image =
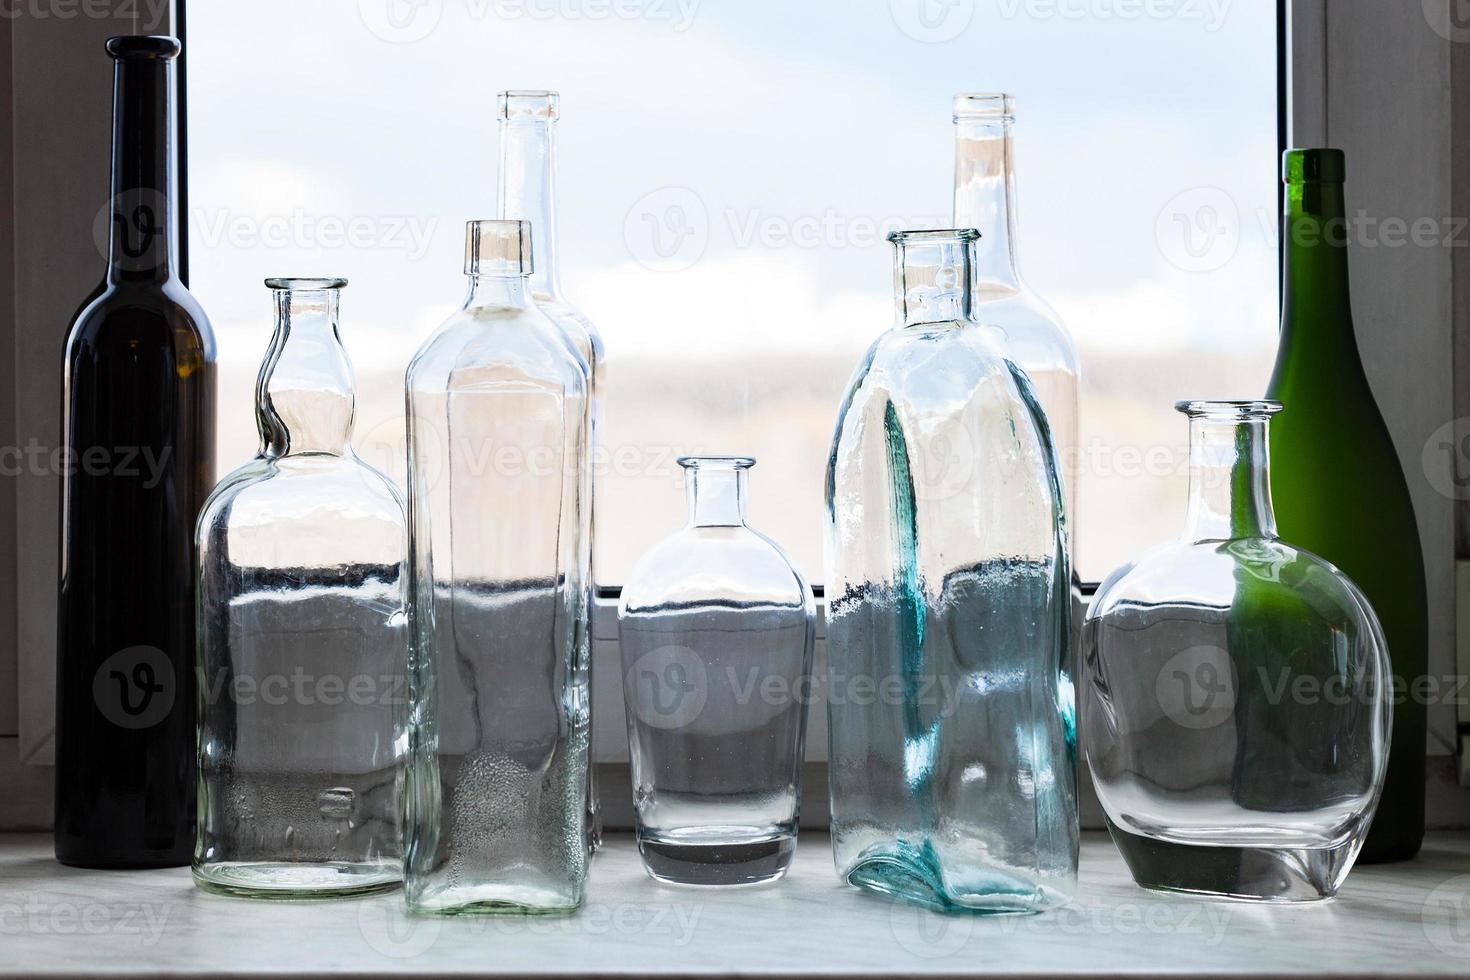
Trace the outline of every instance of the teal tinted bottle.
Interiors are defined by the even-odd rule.
[[[1380,805],[1360,859],[1365,862],[1407,860],[1418,852],[1424,833],[1426,706],[1412,697],[1413,680],[1427,674],[1427,599],[1422,551],[1415,514],[1401,464],[1363,368],[1355,338],[1349,295],[1344,155],[1338,149],[1290,150],[1284,158],[1283,303],[1280,349],[1268,396],[1286,407],[1271,427],[1272,487],[1281,538],[1333,562],[1362,589],[1380,619],[1388,645],[1396,687],[1391,755]]]

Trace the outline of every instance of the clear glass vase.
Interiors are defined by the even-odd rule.
[[[708,885],[746,884],[774,880],[784,874],[795,854],[803,752],[814,638],[814,602],[810,588],[776,544],[746,524],[746,480],[755,459],[691,456],[678,460],[686,472],[690,516],[685,527],[639,560],[623,589],[619,617],[638,844],[646,870],[657,880]]]
[[[466,304],[431,337],[409,366],[407,379],[412,602],[410,765],[406,803],[405,888],[411,910],[437,913],[571,912],[583,902],[589,852],[587,831],[588,689],[585,637],[588,609],[587,501],[590,490],[588,369],[557,327],[532,302],[527,282],[532,266],[529,223],[518,221],[479,221],[468,224],[465,268],[471,284]]]
[[[346,280],[272,279],[277,326],[256,385],[260,454],[221,481],[198,520],[198,833],[193,878],[205,890],[256,898],[316,898],[359,894],[397,886],[401,877],[398,795],[402,791],[407,654],[406,522],[403,501],[389,479],[357,458],[350,445],[354,406],[354,375],[338,335],[339,294]]]
[[[1113,837],[1139,884],[1147,888],[1269,901],[1310,901],[1335,895],[1362,845],[1384,781],[1392,711],[1390,672],[1381,628],[1363,594],[1336,567],[1278,539],[1271,505],[1267,440],[1268,420],[1282,406],[1272,402],[1192,402],[1178,406],[1190,419],[1191,490],[1184,534],[1107,577],[1085,621],[1083,651],[1086,674],[1084,716],[1088,761]]]
[[[603,377],[605,363],[602,337],[590,319],[566,299],[560,281],[556,197],[557,153],[556,131],[560,115],[560,99],[556,92],[530,90],[501,92],[498,98],[500,142],[498,218],[528,221],[532,224],[534,253],[529,286],[534,303],[561,329],[588,367],[589,391],[592,407],[589,457],[595,461],[601,428]],[[602,839],[594,765],[588,763],[588,811],[589,845],[595,852]],[[585,509],[590,556],[595,542],[594,492]],[[590,603],[596,598],[595,557],[589,557],[591,572],[587,579]],[[593,667],[589,632],[578,641],[586,648],[590,693]],[[593,700],[589,698],[589,727]]]
[[[1014,142],[1015,99],[1003,93],[965,93],[954,97],[955,152],[954,225],[979,229],[983,237],[976,243],[975,318],[1002,331],[1004,351],[1025,371],[1047,416],[1057,454],[1064,490],[1066,524],[1071,544],[1076,545],[1077,499],[1081,449],[1079,426],[1080,362],[1074,340],[1054,309],[1024,281],[1017,258],[1018,215]]]
[[[977,231],[896,232],[898,323],[871,347],[851,383],[839,417],[827,472],[827,631],[832,837],[838,873],[850,883],[943,911],[1032,912],[1067,901],[1075,880],[1078,855],[1073,689],[1068,673],[1070,596],[1059,480],[1046,419],[1025,374],[999,349],[995,335],[972,318],[972,267]]]

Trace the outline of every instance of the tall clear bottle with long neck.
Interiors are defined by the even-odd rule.
[[[187,865],[195,837],[193,524],[214,483],[215,345],[208,319],[180,278],[178,261],[174,65],[181,44],[172,37],[114,37],[106,45],[114,64],[113,135],[107,273],[71,325],[64,356],[63,440],[70,466],[62,475],[60,577],[58,602],[55,851],[63,864],[104,869]]]
[[[530,297],[531,229],[525,221],[474,221],[467,228],[468,299],[417,353],[407,373],[410,546],[411,556],[410,760],[405,803],[405,890],[410,909],[425,913],[571,912],[583,903],[589,852],[586,812],[588,746],[586,501],[589,491],[587,365]]]
[[[396,887],[402,878],[397,810],[406,744],[401,707],[406,695],[407,625],[406,517],[403,500],[390,480],[361,460],[350,446],[355,403],[355,377],[339,336],[340,279],[268,279],[276,310],[275,332],[259,374],[256,392],[259,454],[224,479],[206,504],[198,524],[199,830],[193,865],[195,881],[206,890],[243,897],[292,899],[346,896]]]
[[[556,131],[560,114],[558,93],[541,90],[512,90],[499,94],[500,153],[497,217],[531,222],[534,254],[529,286],[532,301],[559,327],[587,365],[592,409],[590,442],[592,457],[595,461],[601,425],[601,392],[605,364],[602,338],[593,323],[563,296],[559,273],[557,208],[556,201],[557,161]],[[588,813],[589,846],[595,851],[601,844],[601,824],[594,765],[588,764]],[[589,613],[596,595],[594,546],[595,486],[586,510],[589,565],[587,576]],[[590,686],[591,640],[590,634],[579,639],[586,648]]]
[[[1062,475],[1068,536],[1075,551],[1080,469],[1079,397],[1080,393],[1080,364],[1074,340],[1056,312],[1024,282],[1017,258],[1017,201],[1014,144],[1014,97],[1000,93],[963,93],[953,100],[956,144],[954,226],[979,229],[983,235],[976,245],[975,286],[975,318],[1003,331],[1005,352],[1027,373],[1048,417]]]

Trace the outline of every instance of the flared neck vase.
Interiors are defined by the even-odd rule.
[[[257,381],[257,424],[261,439],[261,456],[269,458],[303,455],[343,456],[349,453],[355,406],[355,375],[339,336],[340,293],[348,281],[340,278],[279,278],[265,280],[272,292],[275,308],[275,332]]]

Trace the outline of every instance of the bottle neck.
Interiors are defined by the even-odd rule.
[[[727,466],[703,465],[687,469],[686,486],[689,514],[689,527],[736,527],[744,525],[746,520],[746,492],[748,475],[746,470]]]
[[[974,242],[960,238],[949,238],[939,241],[897,242],[895,258],[895,282],[896,318],[902,327],[970,320],[973,308]]]
[[[355,384],[353,370],[340,341],[338,318],[339,297],[337,289],[278,289],[274,291],[277,321],[272,342],[257,383],[258,425],[262,442],[262,455],[273,458],[291,455],[314,454],[344,455],[349,451],[355,405]]]
[[[1205,417],[1190,419],[1190,494],[1184,539],[1194,542],[1231,540],[1243,538],[1274,538],[1277,534],[1269,486],[1269,456],[1266,419],[1226,420]]]
[[[173,62],[164,58],[117,58],[114,68],[113,121],[108,282],[137,281],[165,282],[176,275],[177,217],[174,204],[175,146],[174,123]]]
[[[1337,356],[1358,360],[1358,354],[1352,325],[1348,260],[1348,228],[1343,184],[1339,182],[1287,183],[1284,208],[1282,250],[1282,355],[1299,346],[1310,349],[1312,358],[1319,361]]]
[[[532,227],[532,274],[529,287],[534,295],[559,299],[560,293],[557,259],[557,233],[555,208],[556,120],[552,118],[518,116],[501,120],[498,204],[499,218],[529,221]]]
[[[1011,122],[1003,117],[989,118],[957,118],[956,123],[956,147],[954,221],[957,228],[978,228],[983,236],[977,244],[975,273],[982,299],[993,298],[992,293],[1007,295],[1020,289],[1020,276],[1016,251],[1017,220],[1014,151]]]
[[[465,309],[481,307],[526,307],[530,305],[530,276],[471,274],[469,278],[469,292],[465,305]]]

